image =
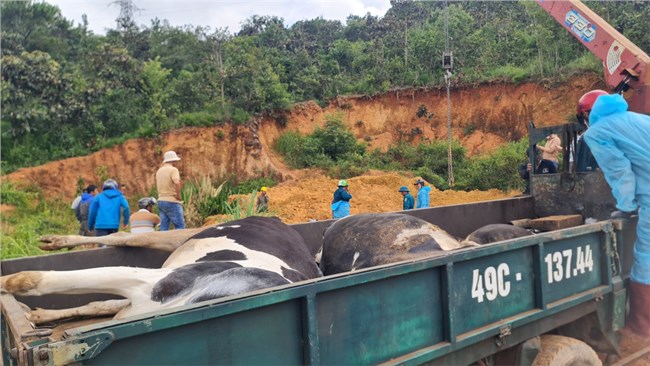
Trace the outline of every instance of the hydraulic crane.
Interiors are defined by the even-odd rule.
[[[650,58],[647,54],[579,0],[564,0],[560,1],[534,0],[540,6],[603,62],[605,79],[615,92],[620,93],[629,92],[625,95],[629,105],[629,110],[650,115]]]

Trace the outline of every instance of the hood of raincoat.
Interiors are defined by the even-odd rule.
[[[85,203],[90,201],[92,200],[94,196],[92,194],[85,192],[84,192],[81,197],[81,203]]]
[[[122,196],[122,194],[119,190],[113,189],[107,189],[102,192],[102,194],[109,198],[114,198],[118,196]]]
[[[589,124],[592,125],[597,124],[602,118],[613,114],[625,112],[628,108],[628,104],[622,96],[618,94],[612,94],[610,95],[603,95],[598,97],[595,102],[589,115]]]

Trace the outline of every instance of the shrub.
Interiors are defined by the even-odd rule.
[[[0,182],[0,201],[3,204],[11,205],[19,207],[26,207],[31,199],[36,199],[35,194],[31,194],[20,190],[15,187],[11,182],[5,181]]]
[[[235,108],[232,113],[231,117],[233,121],[234,122],[238,124],[243,124],[247,122],[250,118],[250,114],[246,111],[242,109],[238,108]]]
[[[562,68],[563,70],[559,75],[569,74],[573,74],[587,71],[588,72],[594,72],[601,75],[603,69],[602,62],[594,55],[590,52],[586,52],[579,57],[570,61]]]
[[[498,189],[505,191],[513,189],[523,189],[525,183],[520,177],[518,173],[518,166],[525,158],[525,153],[528,145],[526,137],[517,142],[510,142],[500,147],[492,153],[482,156],[478,156],[470,159],[466,165],[458,172],[456,182],[456,187],[460,189],[473,190],[477,189],[481,190]]]
[[[496,79],[503,78],[512,81],[516,83],[523,81],[531,76],[530,70],[524,68],[511,65],[506,65],[504,66],[497,67],[490,72],[490,77]]]
[[[340,115],[328,115],[326,118],[326,123],[324,127],[315,130],[311,135],[303,136],[296,132],[288,132],[281,135],[275,143],[275,150],[283,155],[288,164],[293,168],[317,167],[318,168],[329,169],[335,164],[342,164],[350,154],[364,156],[366,152],[366,148],[365,144],[358,144],[353,134],[346,128],[341,119]]]
[[[243,194],[253,192],[257,192],[262,186],[270,187],[274,186],[278,183],[272,178],[266,177],[260,177],[262,178],[257,178],[243,181],[239,183],[236,187],[234,191],[235,194]]]
[[[179,126],[192,126],[194,127],[209,126],[213,125],[219,118],[212,113],[205,111],[200,112],[182,113],[177,118],[177,122]]]
[[[463,127],[463,132],[465,136],[471,135],[476,129],[476,125],[473,123],[471,123]]]
[[[366,149],[360,149],[352,132],[347,130],[339,114],[325,116],[326,120],[324,128],[320,129],[316,129],[310,137],[315,140],[315,142],[323,153],[329,156],[332,160],[337,161],[344,154],[352,152],[361,152]]]
[[[291,131],[282,134],[275,142],[274,149],[284,157],[286,162],[293,168],[302,168],[302,161],[301,157],[302,153],[302,146],[304,142],[304,137],[297,132]]]

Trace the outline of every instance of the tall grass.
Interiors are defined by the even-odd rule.
[[[5,259],[46,254],[38,248],[38,239],[41,235],[52,234],[75,234],[78,230],[78,223],[68,203],[58,200],[49,202],[45,200],[42,193],[38,191],[29,191],[19,190],[10,183],[4,181],[0,187],[0,194],[3,205],[7,205],[0,214],[0,220],[2,221],[0,259]]]
[[[186,224],[187,227],[201,227],[206,217],[219,211],[221,205],[223,207],[223,199],[220,199],[220,194],[224,186],[225,182],[220,184],[216,189],[213,185],[213,182],[209,176],[204,176],[195,180],[187,182],[183,187],[181,191],[181,197],[185,205],[184,209]]]
[[[181,195],[182,199],[185,204],[184,208],[187,227],[199,227],[203,225],[206,219],[210,216],[219,215],[218,222],[223,222],[235,220],[255,215],[262,216],[270,216],[270,214],[257,214],[255,208],[255,200],[256,192],[263,186],[272,186],[276,184],[274,180],[270,178],[261,178],[244,181],[233,188],[227,179],[215,186],[217,183],[207,176],[203,176],[195,180],[189,181],[184,185],[181,191]],[[229,197],[234,194],[247,194],[252,191],[250,199],[229,201]]]
[[[274,216],[274,213],[270,212],[257,212],[255,205],[256,203],[256,193],[254,190],[247,198],[243,200],[237,199],[230,202],[227,206],[225,214],[222,222],[226,222],[241,219],[252,216],[263,216],[267,217]]]

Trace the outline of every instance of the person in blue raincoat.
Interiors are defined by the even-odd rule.
[[[630,308],[626,324],[627,328],[640,335],[650,338],[650,116],[627,111],[628,107],[627,103],[621,95],[615,94],[610,95],[604,91],[599,90],[586,93],[578,102],[578,111],[579,119],[588,113],[589,127],[583,137],[597,161],[612,191],[618,211],[612,213],[612,218],[624,218],[638,210],[637,238],[634,244],[633,256],[634,260],[630,276],[631,280],[629,288]]]
[[[352,199],[352,195],[348,191],[348,184],[346,180],[339,180],[337,189],[334,193],[331,207],[334,219],[341,218],[345,217],[350,215],[350,205],[349,201]]]
[[[429,193],[431,189],[429,186],[425,186],[425,182],[421,179],[417,179],[414,185],[418,187],[417,202],[416,208],[428,208],[430,203],[429,197]]]
[[[92,200],[89,207],[88,226],[89,230],[95,229],[97,236],[104,236],[109,235],[118,231],[120,226],[120,212],[122,209],[123,215],[123,226],[125,229],[128,227],[130,214],[128,203],[120,190],[118,190],[118,183],[113,179],[108,179],[103,184],[103,191]]]
[[[403,210],[410,210],[414,208],[414,198],[410,193],[409,189],[405,186],[401,186],[398,191],[402,194],[403,198]]]

